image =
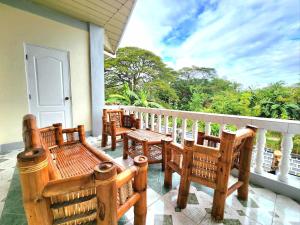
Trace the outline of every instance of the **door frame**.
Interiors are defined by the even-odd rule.
[[[68,82],[70,93],[70,128],[72,128],[74,123],[73,122],[73,113],[72,94],[71,77],[70,58],[70,52],[65,50],[48,47],[34,44],[24,42],[23,44],[24,56],[25,73],[26,85],[26,96],[28,107],[28,113],[32,113],[31,106],[30,98],[29,97],[30,93],[29,86],[29,77],[28,64],[28,60],[26,59],[27,49],[28,46],[38,47],[46,49],[59,51],[63,52],[67,54],[68,66],[69,71],[68,74]]]

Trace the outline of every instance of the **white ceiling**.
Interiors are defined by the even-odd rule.
[[[131,13],[135,4],[136,0],[31,0],[34,2],[43,5],[61,12],[75,18],[85,22],[90,22],[100,26],[105,29],[105,51],[114,54],[118,46],[123,33]]]

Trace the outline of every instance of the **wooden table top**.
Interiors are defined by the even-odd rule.
[[[154,131],[141,129],[136,129],[138,130],[134,130],[126,134],[129,138],[131,138],[135,139],[139,141],[157,142],[161,142],[162,139],[167,139],[172,140],[172,138],[167,136],[167,135],[159,133]]]

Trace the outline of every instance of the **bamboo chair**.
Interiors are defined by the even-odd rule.
[[[33,225],[74,225],[81,224],[116,225],[118,220],[134,205],[134,225],[145,225],[147,208],[146,207],[147,171],[148,164],[145,156],[136,157],[134,160],[134,165],[127,169],[115,163],[114,160],[104,153],[92,147],[86,142],[85,137],[84,126],[78,126],[77,128],[63,129],[61,124],[55,124],[49,127],[38,129],[36,123],[36,118],[32,115],[26,115],[23,119],[23,138],[25,145],[25,150],[17,156],[23,196],[23,202],[28,224]]]
[[[133,128],[139,129],[140,127],[140,120],[135,118],[134,114],[126,115],[124,115],[124,111],[121,109],[119,110],[115,110],[103,109],[102,124],[102,139],[101,146],[104,147],[107,145],[107,139],[109,134],[111,136],[111,140],[112,150],[115,150],[117,141],[115,137],[120,136],[123,138],[124,134],[130,132],[132,127]]]
[[[184,147],[174,144],[169,141],[164,141],[166,158],[165,169],[165,174],[164,185],[169,188],[172,184],[172,172],[177,172],[181,177],[177,203],[178,207],[182,209],[186,208],[190,185],[190,182],[195,182],[209,187],[215,190],[213,200],[212,217],[217,220],[222,220],[224,216],[225,199],[237,189],[239,198],[246,201],[248,197],[248,189],[250,170],[251,157],[254,139],[256,134],[256,127],[248,126],[234,133],[227,131],[222,132],[221,138],[204,135],[200,131],[196,145],[193,140],[185,140]],[[228,182],[232,168],[236,168],[239,170],[238,181],[230,187],[228,187]],[[202,144],[207,141],[208,147]]]

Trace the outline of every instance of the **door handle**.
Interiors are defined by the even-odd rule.
[[[68,101],[70,98],[69,97],[65,97],[65,101]]]

